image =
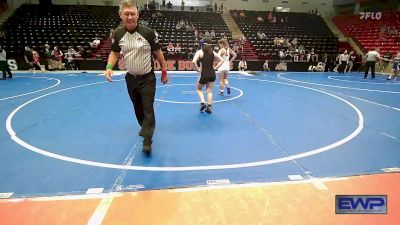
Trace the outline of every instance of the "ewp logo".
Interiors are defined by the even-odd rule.
[[[387,195],[337,195],[335,203],[336,209],[336,214],[387,214]]]

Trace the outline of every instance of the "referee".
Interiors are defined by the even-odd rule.
[[[379,59],[383,59],[380,55],[379,53],[380,49],[378,48],[374,49],[376,50],[370,51],[365,55],[366,61],[366,63],[365,74],[363,78],[366,79],[369,71],[369,68],[371,68],[371,72],[372,76],[371,79],[374,79],[375,77],[375,65],[377,60]]]
[[[124,59],[127,72],[125,78],[129,95],[134,107],[137,120],[141,127],[139,134],[144,137],[142,151],[146,154],[150,154],[151,150],[152,138],[155,127],[155,118],[153,106],[156,88],[156,79],[153,68],[153,52],[162,67],[161,83],[166,84],[168,80],[166,69],[166,62],[153,30],[142,25],[138,25],[139,13],[134,1],[132,0],[122,0],[119,7],[119,15],[123,22],[124,26],[115,31],[115,40],[112,45],[111,51],[106,68],[105,75],[106,80],[111,81],[112,69],[118,60],[120,51],[124,54]]]

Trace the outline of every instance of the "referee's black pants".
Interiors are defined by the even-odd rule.
[[[136,116],[138,122],[141,127],[141,132],[144,138],[151,141],[155,127],[155,117],[153,104],[154,102],[156,87],[156,78],[154,72],[149,73],[144,75],[134,75],[127,73],[125,77],[126,82],[129,95],[134,107],[135,112]]]
[[[367,77],[369,70],[370,67],[371,69],[372,78],[375,78],[375,63],[377,62],[373,61],[367,61],[365,68],[365,73],[364,78],[368,78]]]
[[[344,73],[347,63],[347,61],[341,61],[341,63],[338,68],[339,69],[337,69],[339,73]]]

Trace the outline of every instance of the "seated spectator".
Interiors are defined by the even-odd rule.
[[[78,45],[80,46],[77,46],[78,51],[76,55],[77,59],[78,57],[84,59],[86,58],[85,50],[82,46]]]
[[[300,50],[300,47],[299,50],[299,61],[303,62],[305,57],[305,50]]]
[[[279,38],[277,37],[276,36],[273,40],[273,42],[274,46],[278,46],[279,44]]]
[[[244,19],[246,16],[244,12],[245,11],[241,11],[239,14],[240,19]]]
[[[281,50],[279,50],[278,54],[279,60],[281,60],[285,59],[285,55],[286,56],[284,51],[283,50],[282,48]]]
[[[100,44],[100,40],[97,36],[93,41],[93,42],[90,43],[90,47],[94,49],[97,49]]]
[[[195,48],[188,48],[187,51],[188,60],[192,60],[195,54],[195,52],[198,50]]]
[[[197,37],[195,38],[199,37],[199,33],[197,29],[195,29],[194,32],[194,37]]]
[[[173,44],[171,43],[173,42],[169,42],[167,46],[167,55],[174,55],[175,49]]]
[[[68,69],[72,70],[76,69],[75,64],[75,58],[77,55],[78,54],[75,49],[71,46],[69,46],[67,52],[65,54],[66,59],[66,63],[65,65],[66,69]]]
[[[259,31],[257,33],[257,37],[260,39],[265,39],[266,37],[266,36],[263,32]]]
[[[260,16],[258,16],[256,21],[258,22],[256,23],[262,23],[264,21],[262,17]]]
[[[187,31],[194,31],[195,29],[195,28],[193,24],[194,23],[190,23],[188,26]]]
[[[297,42],[297,38],[293,38],[292,42],[290,43],[294,46],[297,46],[298,40]]]
[[[278,42],[279,43],[278,46],[283,46],[285,42],[285,39],[282,37],[281,37]]]
[[[215,39],[216,35],[214,31],[213,29],[210,33],[210,35],[213,39],[214,37]]]
[[[201,30],[199,33],[199,37],[202,38],[204,37],[204,34]]]
[[[317,62],[318,60],[317,61],[318,58],[316,54],[315,55],[315,51],[313,47],[310,52],[310,58],[312,62]]]
[[[238,66],[238,70],[241,71],[245,71],[247,68],[247,63],[244,58],[239,62]]]
[[[180,55],[182,51],[181,47],[179,43],[176,43],[176,46],[174,48],[174,52],[177,56],[181,56]]]
[[[195,38],[195,40],[193,44],[193,46],[196,51],[200,48],[200,43],[199,45],[200,42],[198,38]]]
[[[291,52],[288,48],[285,53],[283,54],[285,54],[285,58],[283,59],[291,61],[293,57]]]
[[[294,62],[298,62],[299,60],[299,51],[296,47],[296,49],[294,49],[293,54],[293,60]]]
[[[217,52],[219,51],[219,46],[217,45],[215,45],[213,49],[216,53]]]
[[[209,31],[206,30],[204,34],[205,37],[210,37],[210,35]]]

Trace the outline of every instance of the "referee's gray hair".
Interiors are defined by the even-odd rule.
[[[119,13],[122,12],[123,9],[127,7],[131,7],[133,6],[137,8],[136,4],[134,0],[121,0],[119,7]]]

